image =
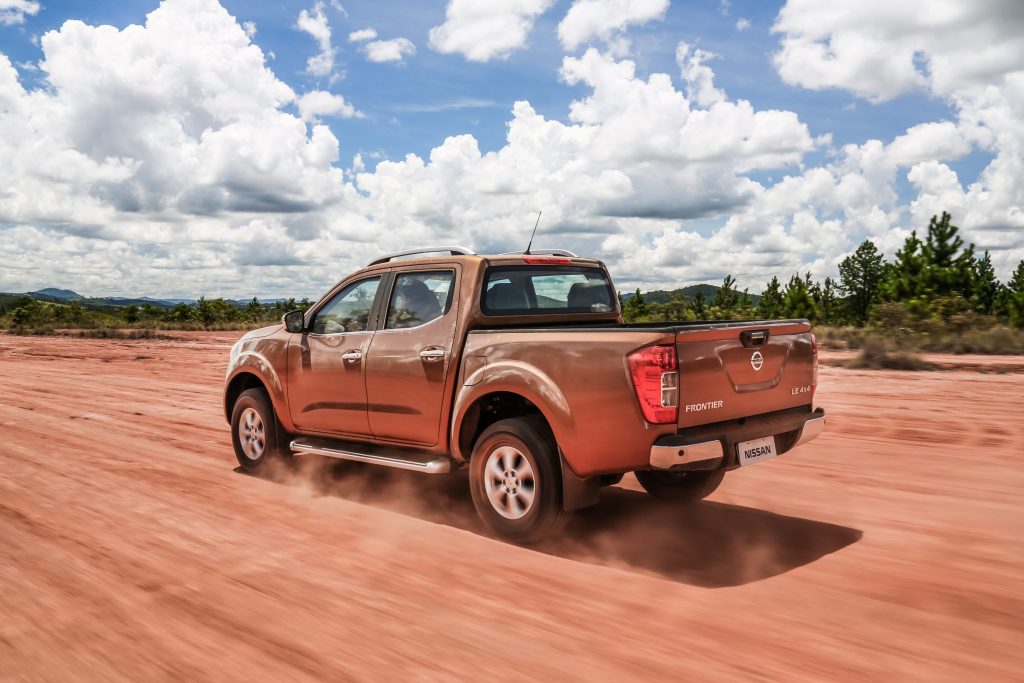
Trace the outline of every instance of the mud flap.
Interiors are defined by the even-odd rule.
[[[597,504],[600,498],[600,477],[581,478],[576,475],[568,464],[563,454],[559,450],[563,495],[563,507],[565,511],[571,511],[591,506]]]

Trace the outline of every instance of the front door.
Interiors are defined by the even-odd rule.
[[[381,275],[350,283],[315,312],[306,332],[292,340],[288,369],[289,403],[293,422],[302,432],[315,432],[341,436],[348,435],[367,436],[370,432],[366,411],[367,399],[365,378],[366,356],[373,338],[372,315],[381,282]]]
[[[366,366],[367,398],[370,428],[375,438],[385,439],[430,446],[438,443],[446,377],[451,370],[458,304],[456,293],[456,265],[448,268],[403,271],[396,274],[380,329],[376,332],[370,345]]]

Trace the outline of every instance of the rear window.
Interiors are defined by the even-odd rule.
[[[481,310],[488,315],[518,315],[572,313],[607,313],[614,310],[614,294],[606,274],[598,268],[573,266],[496,266],[487,270]]]

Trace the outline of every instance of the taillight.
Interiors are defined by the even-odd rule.
[[[816,388],[818,377],[818,348],[815,334],[811,332],[811,348],[813,368],[812,381],[812,386]]]
[[[628,363],[633,382],[644,417],[649,423],[673,423],[677,420],[678,397],[678,378],[676,350],[673,345],[661,345],[642,348],[628,355]]]

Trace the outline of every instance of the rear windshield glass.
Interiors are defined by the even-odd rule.
[[[605,273],[597,268],[570,266],[528,266],[495,267],[488,269],[482,304],[482,311],[488,315],[512,315],[578,313],[606,313],[614,310],[613,290]]]

